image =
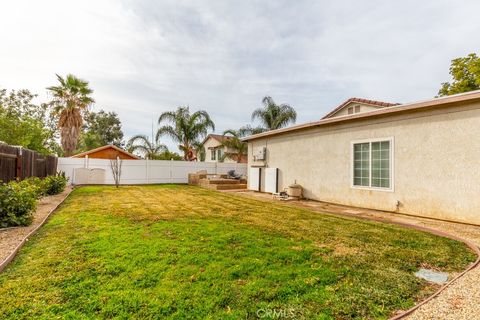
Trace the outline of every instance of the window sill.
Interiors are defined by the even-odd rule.
[[[351,189],[363,190],[368,191],[372,191],[389,192],[394,192],[394,188],[381,188],[373,187],[355,186],[351,186]]]

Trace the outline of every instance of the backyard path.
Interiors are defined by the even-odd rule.
[[[11,255],[31,232],[44,222],[47,217],[55,207],[57,207],[68,195],[72,191],[71,187],[67,187],[63,192],[57,195],[45,197],[39,200],[33,221],[29,226],[21,227],[15,227],[0,229],[0,272],[4,266],[11,257]]]
[[[431,320],[445,319],[457,320],[462,319],[469,320],[478,318],[480,310],[480,267],[477,267],[464,275],[448,287],[438,296],[422,306],[406,318],[410,320]],[[399,223],[406,223],[438,230],[443,231],[470,241],[480,246],[480,227],[450,222],[439,221],[426,218],[422,218],[388,212],[356,208],[314,201],[304,200],[300,201],[289,201],[288,204],[294,206],[307,207],[315,211],[351,215],[368,218],[381,219],[388,221]],[[239,192],[240,195],[267,200],[272,200],[271,196],[267,194],[248,192]]]

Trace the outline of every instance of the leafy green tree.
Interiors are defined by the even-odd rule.
[[[472,53],[467,56],[458,58],[452,60],[450,68],[450,73],[453,79],[452,83],[448,82],[442,83],[441,87],[438,93],[438,96],[446,96],[480,89],[480,58],[474,53]]]
[[[53,98],[51,102],[53,109],[52,114],[58,119],[58,128],[60,129],[61,143],[63,149],[66,156],[72,156],[75,150],[80,136],[83,123],[83,115],[90,105],[94,104],[94,99],[91,97],[93,90],[89,88],[89,82],[78,78],[71,74],[69,74],[64,78],[57,74],[57,79],[61,85],[48,87],[47,89],[52,94]]]
[[[162,153],[168,152],[168,148],[160,142],[160,136],[156,135],[156,139],[154,142],[150,141],[148,137],[144,135],[136,135],[129,139],[127,143],[127,151],[131,153],[137,152],[147,159],[151,160],[158,159]]]
[[[285,127],[291,123],[295,123],[297,115],[293,107],[287,104],[283,104],[277,105],[274,101],[270,96],[266,96],[261,100],[264,106],[253,111],[252,116],[252,121],[259,120],[262,126],[253,130],[262,131],[266,131],[273,130]]]
[[[196,158],[196,154],[201,153],[202,148],[201,141],[207,134],[209,129],[214,130],[214,124],[207,112],[202,110],[191,113],[188,107],[178,107],[176,111],[171,111],[162,113],[159,118],[158,123],[162,124],[166,122],[169,123],[160,127],[157,132],[157,138],[166,135],[170,137],[179,144],[179,148],[184,154],[183,156],[184,160],[191,161]]]
[[[0,140],[11,145],[19,145],[29,149],[37,151],[44,154],[55,153],[58,146],[55,141],[55,126],[48,114],[48,107],[44,104],[38,105],[31,102],[37,95],[33,94],[28,90],[13,90],[8,93],[6,89],[0,89]]]
[[[224,138],[221,144],[226,150],[221,160],[222,161],[227,158],[238,162],[239,164],[245,158],[247,153],[248,147],[247,143],[241,141],[242,135],[242,130],[235,130],[229,129],[231,130],[226,130],[223,134]]]
[[[183,157],[178,154],[179,153],[168,151],[170,150],[165,150],[159,153],[160,154],[155,155],[154,160],[183,160]]]
[[[106,145],[112,144],[122,148],[124,144],[123,141],[123,133],[120,120],[116,112],[105,112],[103,109],[98,112],[87,111],[84,116],[84,120],[83,131],[80,138],[78,149],[77,151],[85,151]]]

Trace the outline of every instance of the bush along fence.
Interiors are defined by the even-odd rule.
[[[43,178],[56,173],[58,160],[56,156],[48,155],[43,155],[37,152],[19,147],[11,146],[0,142],[0,181],[4,183],[14,180],[22,180],[29,177],[38,177]]]
[[[33,214],[36,208],[37,200],[42,197],[61,193],[65,188],[68,180],[64,174],[57,174],[48,176],[42,179],[35,177],[30,177],[20,181],[12,181],[0,184],[0,228],[29,225],[33,219]]]

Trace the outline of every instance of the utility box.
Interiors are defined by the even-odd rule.
[[[261,148],[255,152],[254,156],[254,160],[257,161],[262,161],[266,160],[266,147],[263,147]]]
[[[302,196],[302,191],[303,189],[301,185],[295,184],[293,184],[287,187],[287,195],[291,197],[296,197],[301,198]]]

